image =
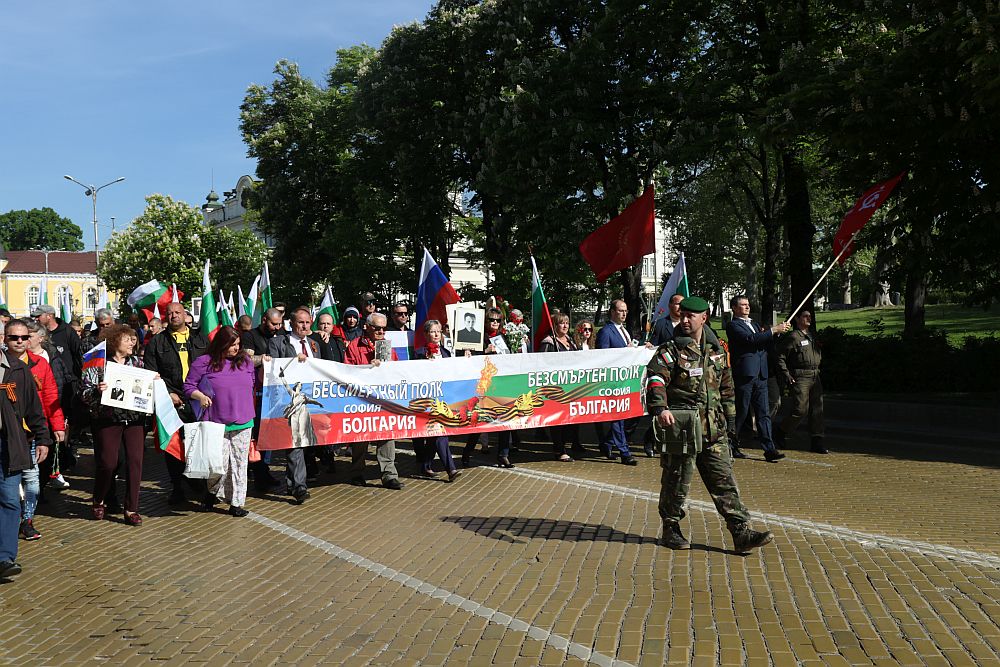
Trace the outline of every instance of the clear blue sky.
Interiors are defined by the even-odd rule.
[[[338,49],[364,42],[378,47],[394,26],[422,19],[432,6],[432,0],[300,0],[293,2],[264,2],[260,0],[174,0],[152,3],[131,0],[74,2],[60,1],[3,3],[0,13],[0,212],[49,206],[81,227],[87,249],[93,249],[92,205],[83,188],[63,179],[64,173],[98,187],[122,175],[128,180],[101,190],[97,200],[101,246],[110,233],[110,216],[115,216],[118,229],[142,212],[146,194],[160,192],[200,207],[211,186],[212,170],[218,194],[233,187],[241,175],[255,173],[238,130],[240,104],[248,84],[272,82],[274,63],[283,58],[298,62],[306,76],[321,82]]]

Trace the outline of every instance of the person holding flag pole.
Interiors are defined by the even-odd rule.
[[[837,253],[833,260],[796,308],[789,314],[788,321],[794,320],[799,311],[803,308],[838,261],[842,265],[854,252],[854,241],[862,229],[890,195],[895,188],[908,172],[904,171],[894,177],[873,186],[863,193],[850,210],[846,213],[834,238],[833,250]]]

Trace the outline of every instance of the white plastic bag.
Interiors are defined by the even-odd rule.
[[[189,478],[196,479],[208,479],[221,476],[225,472],[224,465],[224,440],[225,426],[214,422],[195,422],[184,425],[184,440],[186,465],[184,475]]]

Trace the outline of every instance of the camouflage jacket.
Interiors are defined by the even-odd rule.
[[[679,408],[698,408],[702,421],[705,444],[713,444],[725,438],[729,421],[735,419],[735,391],[727,354],[720,342],[713,336],[704,336],[703,347],[689,337],[681,335],[660,346],[647,366],[647,409],[650,414],[656,416],[664,409]]]

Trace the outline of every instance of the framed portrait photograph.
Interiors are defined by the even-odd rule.
[[[104,381],[107,385],[107,389],[102,393],[101,404],[135,411],[147,414],[153,414],[153,384],[157,374],[151,371],[115,363],[106,363]]]
[[[485,309],[471,307],[473,308],[455,308],[455,320],[452,324],[451,330],[454,343],[454,349],[458,351],[467,350],[480,351],[484,348]]]

